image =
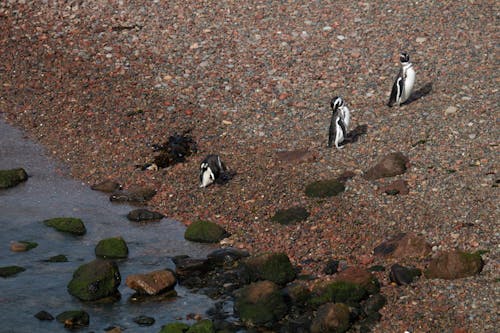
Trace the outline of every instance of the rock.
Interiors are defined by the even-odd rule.
[[[67,262],[68,260],[66,256],[64,255],[55,255],[57,256],[53,256],[48,259],[44,260],[44,262]]]
[[[113,326],[115,327],[110,327],[105,329],[104,331],[107,333],[121,333],[123,332],[122,328],[118,326]]]
[[[51,314],[46,311],[42,310],[43,311],[40,311],[34,315],[38,320],[43,321],[50,321],[54,320],[54,318]]]
[[[306,196],[316,198],[323,198],[328,197],[335,196],[345,191],[345,187],[344,183],[339,181],[336,179],[326,180],[318,181],[311,183],[306,186],[305,192]]]
[[[95,255],[100,258],[107,259],[120,259],[128,257],[128,248],[126,242],[120,237],[114,237],[99,241],[99,242],[95,248]]]
[[[0,171],[0,189],[4,189],[16,186],[17,185],[22,182],[26,181],[28,178],[28,176],[26,172],[23,168],[15,168],[17,169],[1,170]]]
[[[356,176],[356,173],[355,173],[351,171],[345,171],[336,178],[338,182],[344,183],[349,180]]]
[[[363,302],[362,307],[364,313],[368,316],[379,311],[387,302],[386,298],[382,295],[379,293],[372,295],[367,299]]]
[[[39,245],[35,242],[23,241],[17,241],[19,242],[15,242],[11,243],[10,247],[11,251],[16,252],[25,252],[37,247]]]
[[[192,137],[187,135],[186,136],[187,132],[182,134],[183,135],[175,134],[169,137],[168,141],[163,144],[154,146],[159,153],[155,156],[153,164],[154,163],[160,168],[165,168],[174,164],[179,163],[185,162],[186,158],[192,154],[192,153],[197,152],[197,147],[196,143]]]
[[[326,264],[324,269],[323,270],[324,273],[328,275],[336,274],[338,272],[339,264],[340,262],[337,260],[329,260]]]
[[[130,288],[136,290],[139,294],[156,295],[169,290],[173,289],[177,282],[177,280],[173,272],[169,270],[159,270],[144,274],[139,274],[129,275],[126,279],[126,285]]]
[[[348,306],[342,303],[328,303],[319,307],[314,319],[311,325],[310,333],[325,333],[329,332],[340,333],[345,332],[351,327],[350,320],[350,312]]]
[[[439,253],[437,257],[432,260],[424,274],[428,278],[455,279],[462,278],[475,275],[480,273],[484,264],[479,252],[471,253],[464,252],[457,250],[453,251]]]
[[[315,307],[331,302],[336,303],[347,303],[351,305],[354,305],[367,298],[369,294],[365,288],[359,284],[345,281],[334,281],[315,287],[312,293],[313,294],[310,300],[310,304]]]
[[[213,251],[206,256],[208,260],[210,265],[214,265],[228,267],[232,266],[235,262],[241,259],[249,256],[249,253],[246,251],[230,247],[225,248],[221,248]]]
[[[151,211],[147,209],[136,209],[131,211],[127,214],[127,218],[131,221],[139,222],[150,221],[157,221],[161,220],[164,216],[163,214],[153,211]]]
[[[156,195],[156,190],[152,188],[146,187],[134,187],[126,191],[122,190],[113,192],[110,197],[110,201],[115,202],[127,202],[135,204],[141,204],[151,200],[154,195]]]
[[[406,285],[410,284],[416,280],[421,274],[420,270],[416,268],[409,268],[402,266],[398,264],[395,264],[391,266],[389,277],[391,282],[394,282],[399,285]]]
[[[188,226],[186,230],[184,235],[185,239],[191,241],[195,242],[210,243],[215,243],[229,236],[229,233],[225,229],[213,222],[199,220],[195,222]]]
[[[91,186],[91,189],[94,190],[103,192],[108,193],[112,193],[121,189],[121,185],[118,183],[114,181],[110,180],[105,180],[97,184]]]
[[[283,285],[294,280],[296,276],[296,272],[289,259],[285,253],[265,253],[253,256],[252,256],[243,260],[242,262],[250,273],[252,280],[269,280],[279,285]]]
[[[163,326],[162,327],[159,333],[184,333],[188,330],[190,326],[184,323],[180,322],[173,322],[175,323],[170,323]]]
[[[458,110],[458,108],[454,106],[449,106],[449,107],[445,109],[444,113],[446,114],[444,115],[448,115],[455,114]]]
[[[89,316],[87,312],[79,310],[72,311],[66,311],[56,316],[57,322],[63,323],[66,328],[74,329],[84,327],[89,325]]]
[[[420,44],[425,42],[427,39],[426,37],[417,37],[416,40],[416,42]]]
[[[400,152],[395,153],[391,153],[381,158],[377,164],[365,172],[364,177],[368,180],[373,180],[381,178],[391,177],[405,173],[407,168],[407,165],[409,161],[407,157]]]
[[[26,270],[25,268],[18,266],[12,265],[14,266],[8,266],[0,267],[0,277],[5,278],[16,275],[17,274]]]
[[[308,149],[298,149],[300,150],[286,151],[281,151],[276,153],[276,157],[278,161],[294,164],[302,163],[307,162],[312,162],[316,160],[318,156],[316,152],[309,151]]]
[[[406,258],[426,258],[432,251],[432,246],[426,242],[424,238],[413,233],[401,233],[388,240],[383,242],[374,249],[374,255],[380,257],[401,259]]]
[[[119,295],[118,288],[121,282],[121,276],[118,267],[116,263],[108,260],[97,259],[82,265],[73,273],[73,277],[67,287],[69,293],[81,300],[86,301],[93,301],[102,299]]]
[[[204,319],[196,322],[185,332],[188,333],[215,333],[215,329],[212,321],[208,319]]]
[[[382,186],[379,191],[382,193],[385,193],[389,195],[398,195],[396,194],[407,195],[409,192],[408,183],[404,180],[397,180],[385,186]]]
[[[367,290],[371,294],[378,293],[380,289],[380,285],[378,281],[372,273],[363,268],[359,267],[350,267],[338,273],[335,278],[335,281],[343,281],[352,283],[357,284],[361,286]]]
[[[135,293],[129,297],[128,302],[137,304],[142,303],[159,303],[167,301],[172,301],[175,297],[179,296],[178,295],[175,289],[170,289],[172,290],[168,290],[156,295],[150,295],[143,293]]]
[[[180,276],[188,276],[194,273],[204,273],[209,270],[210,266],[207,259],[199,259],[191,258],[188,256],[177,256],[171,259],[176,266],[176,273]]]
[[[298,282],[293,282],[287,285],[283,291],[284,294],[291,303],[293,305],[301,307],[305,305],[309,300],[311,296],[311,292],[306,284]]]
[[[234,306],[234,310],[239,316],[241,321],[248,326],[269,326],[283,318],[287,312],[287,305],[276,284],[270,281],[260,281],[251,284],[237,291]]]
[[[57,231],[69,233],[75,235],[83,235],[87,232],[82,220],[78,218],[64,217],[58,217],[60,218],[55,218],[44,220],[44,224],[57,230]]]
[[[309,212],[303,207],[298,206],[287,209],[282,210],[278,210],[275,214],[271,219],[272,221],[283,225],[287,225],[291,224],[305,220],[309,217]]]
[[[151,317],[140,315],[142,316],[140,316],[133,318],[133,321],[139,325],[142,326],[150,326],[154,324],[155,323],[155,319]]]

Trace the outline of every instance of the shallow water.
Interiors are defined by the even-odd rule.
[[[0,119],[0,169],[23,167],[30,176],[27,181],[13,188],[0,191],[0,266],[15,265],[21,266],[27,269],[12,278],[0,278],[0,332],[68,332],[61,323],[55,321],[40,321],[33,316],[42,309],[55,316],[66,310],[83,309],[90,314],[90,327],[78,330],[82,332],[92,331],[101,332],[106,328],[116,325],[130,332],[158,332],[161,326],[192,313],[204,313],[214,303],[208,297],[191,293],[180,286],[176,286],[178,297],[171,301],[136,304],[129,303],[128,299],[134,292],[125,285],[125,279],[129,274],[143,273],[164,268],[175,268],[169,257],[184,254],[197,258],[206,256],[214,247],[185,241],[183,236],[185,228],[181,223],[169,219],[143,224],[128,221],[125,216],[131,210],[137,208],[127,205],[110,203],[106,194],[90,190],[87,186],[69,178],[63,167],[48,158],[42,147],[24,138],[22,132],[8,125]],[[121,301],[108,305],[85,304],[68,294],[66,287],[77,267],[94,259],[94,247],[100,239],[122,235],[129,247],[129,259],[118,262],[122,280],[119,290],[122,296]],[[44,219],[62,216],[81,217],[87,229],[87,235],[77,237],[60,233],[42,223]],[[16,253],[9,250],[11,241],[35,241],[39,246],[27,252]],[[147,315],[155,318],[155,325],[147,327],[141,327],[131,320],[138,315]],[[58,254],[66,255],[69,261],[65,263],[47,263],[42,261]]]

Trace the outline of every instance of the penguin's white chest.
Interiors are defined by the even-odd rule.
[[[350,110],[345,106],[343,106],[341,112],[341,117],[343,121],[346,131],[348,131],[350,120]]]
[[[415,73],[414,69],[411,66],[405,70],[404,81],[404,85],[403,92],[401,98],[401,103],[407,100],[410,96],[413,90],[413,88],[415,81]]]
[[[213,183],[215,177],[214,177],[213,173],[210,168],[207,168],[202,174],[201,178],[201,182],[200,187],[205,187]]]

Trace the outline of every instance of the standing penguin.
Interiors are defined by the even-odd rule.
[[[202,162],[201,161],[199,179],[200,177],[200,187],[206,187],[214,182],[220,177],[222,173],[226,171],[226,167],[218,155],[209,154]]]
[[[403,103],[408,100],[412,92],[415,80],[415,72],[412,64],[409,60],[409,56],[406,52],[402,52],[400,55],[401,68],[395,81],[393,85],[389,101],[388,101],[387,105],[391,107],[395,104],[399,106]]]
[[[332,147],[332,142],[334,142],[337,149],[343,148],[340,144],[344,141],[347,136],[348,127],[350,122],[350,111],[345,104],[341,97],[335,97],[331,100],[332,116],[329,129],[329,134],[328,147]]]

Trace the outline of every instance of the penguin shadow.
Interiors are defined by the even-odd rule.
[[[367,130],[368,128],[367,124],[361,124],[363,125],[359,125],[351,131],[348,134],[345,141],[347,142],[345,143],[354,143],[358,141],[360,137],[367,134]]]
[[[401,105],[406,105],[411,103],[431,93],[433,88],[433,82],[429,82],[411,94],[407,101],[406,101]]]
[[[226,184],[234,178],[237,174],[237,172],[233,170],[223,170],[220,175],[215,179],[214,183],[220,185],[224,185]]]

